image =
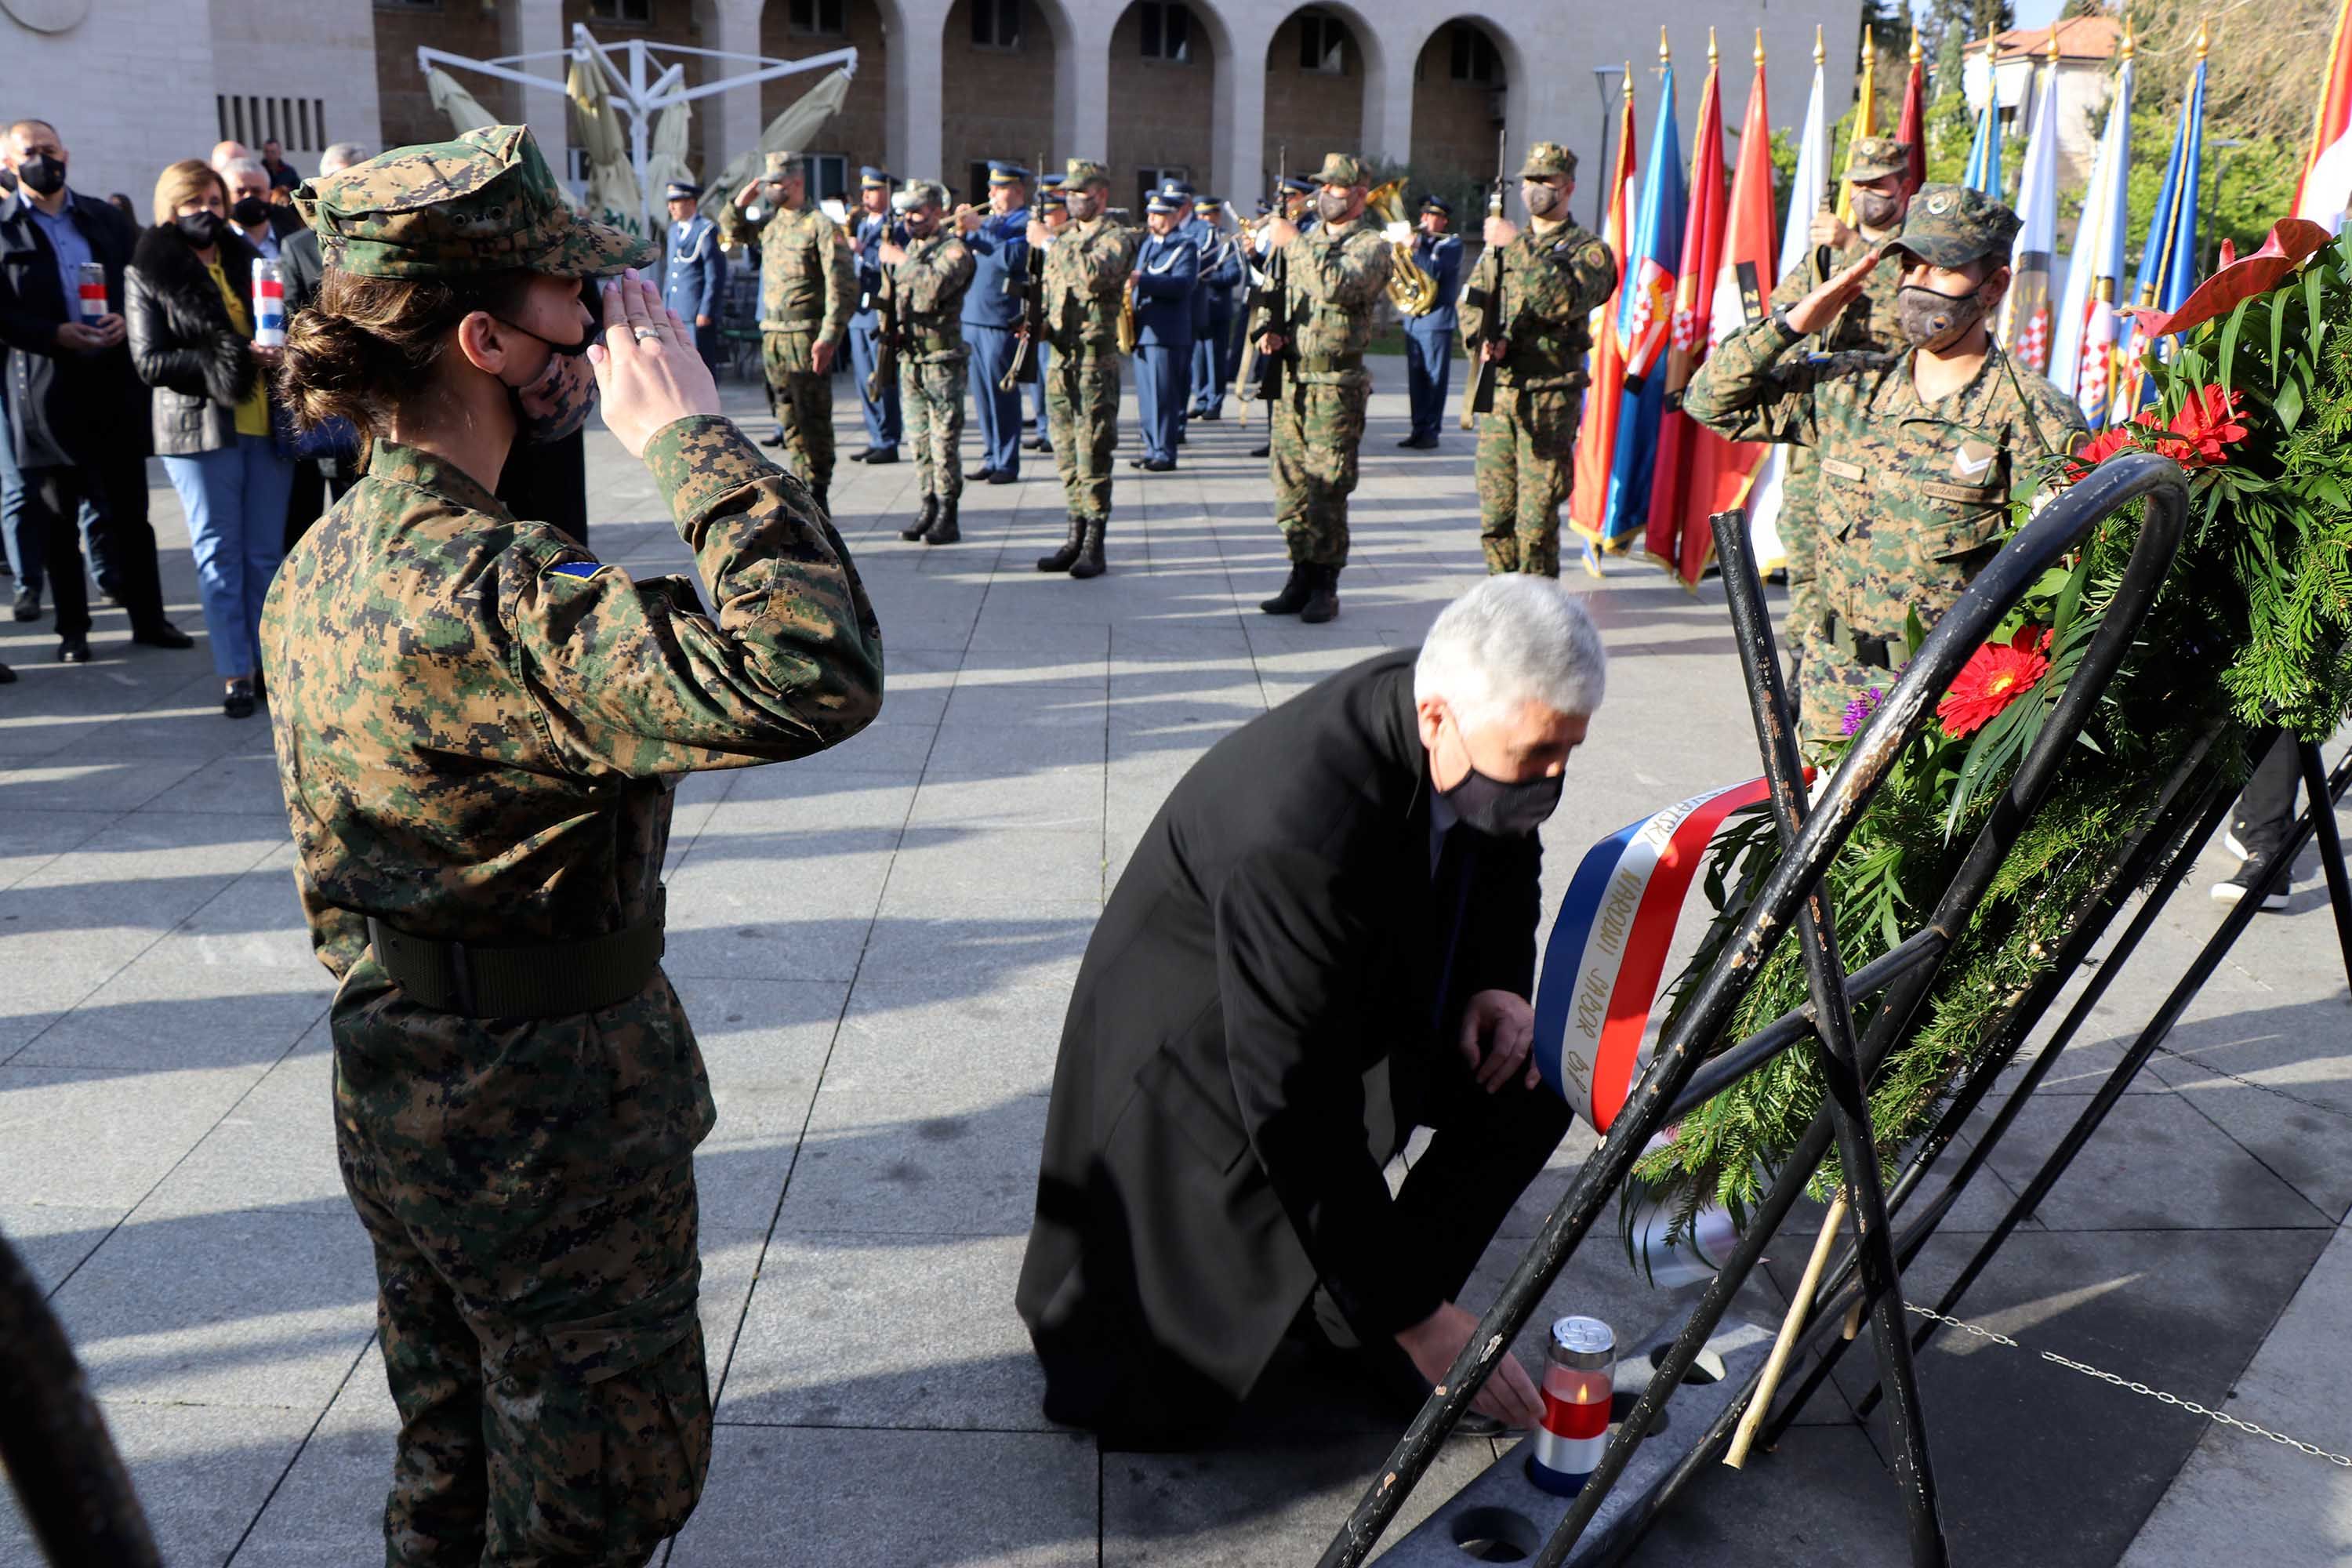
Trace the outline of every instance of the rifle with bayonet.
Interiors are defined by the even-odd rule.
[[[1038,378],[1038,350],[1045,335],[1044,307],[1045,298],[1044,277],[1045,251],[1034,244],[1026,246],[1023,270],[1018,279],[1008,279],[1006,286],[1021,299],[1022,326],[1018,329],[1012,358],[997,386],[1000,391],[1011,391],[1017,385],[1034,384]],[[1042,224],[1042,193],[1032,195],[1032,220]],[[1044,179],[1044,157],[1038,157],[1036,179]]]
[[[1491,412],[1498,367],[1485,352],[1489,345],[1500,346],[1507,342],[1507,324],[1505,319],[1503,247],[1490,243],[1486,247],[1472,286],[1465,293],[1465,302],[1480,311],[1480,328],[1470,346],[1470,375],[1459,418],[1459,427],[1466,432],[1475,428],[1476,416]],[[1497,172],[1486,206],[1490,220],[1503,216],[1507,167],[1507,130],[1498,132]]]
[[[898,361],[904,345],[905,332],[895,268],[884,261],[879,268],[880,279],[872,303],[876,321],[874,362],[864,394],[871,401],[882,402],[898,383]],[[905,209],[902,205],[905,193],[894,191],[875,238],[877,252],[885,244],[897,243],[904,247],[907,237],[897,221]]]
[[[1281,398],[1283,364],[1290,331],[1287,306],[1287,250],[1270,247],[1263,261],[1251,253],[1246,260],[1251,286],[1245,297],[1243,321],[1244,340],[1233,391],[1240,405],[1238,419],[1245,426],[1251,402],[1263,400],[1270,405]],[[1269,208],[1269,221],[1285,216],[1286,146],[1278,152],[1277,174]],[[1284,352],[1269,355],[1260,353],[1259,337],[1276,334],[1286,340]],[[1265,324],[1258,324],[1262,313]]]

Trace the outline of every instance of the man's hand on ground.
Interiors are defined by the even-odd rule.
[[[1480,1085],[1490,1093],[1499,1092],[1523,1068],[1525,1086],[1532,1090],[1540,1081],[1540,1070],[1530,1061],[1533,1033],[1533,1010],[1526,999],[1507,991],[1487,990],[1473,994],[1464,1011],[1458,1047]]]
[[[1458,1355],[1475,1332],[1478,1320],[1466,1310],[1449,1300],[1421,1323],[1399,1332],[1394,1338],[1423,1378],[1433,1385],[1444,1381]],[[1541,1423],[1542,1401],[1534,1382],[1517,1358],[1506,1349],[1499,1356],[1494,1371],[1473,1402],[1473,1408],[1516,1429],[1531,1429]]]

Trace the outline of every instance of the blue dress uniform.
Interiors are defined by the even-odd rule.
[[[1461,239],[1451,234],[1434,237],[1422,232],[1413,242],[1412,259],[1435,280],[1434,304],[1427,313],[1405,321],[1409,402],[1412,431],[1402,447],[1425,449],[1436,447],[1448,392],[1457,326],[1456,310],[1463,250]],[[1451,206],[1433,195],[1423,199],[1420,211],[1452,217]]]
[[[1222,404],[1232,381],[1226,368],[1229,342],[1235,337],[1234,289],[1244,275],[1238,237],[1222,235],[1211,221],[1197,220],[1201,250],[1200,295],[1206,302],[1205,317],[1196,314],[1196,335],[1192,366],[1190,416],[1215,420],[1222,416]],[[1202,199],[1200,209],[1215,209],[1223,205],[1214,197]]]
[[[989,214],[962,239],[976,259],[975,272],[965,299],[961,317],[964,340],[970,351],[968,371],[982,451],[982,467],[965,477],[1003,484],[1019,479],[1023,416],[1018,388],[1000,391],[999,384],[1011,364],[1020,312],[1019,289],[1026,267],[1028,209],[1025,205],[1004,215]],[[1009,163],[992,163],[988,180],[992,187],[1024,184],[1030,172]]]
[[[1134,373],[1145,453],[1131,465],[1160,472],[1173,468],[1188,387],[1192,357],[1193,315],[1200,253],[1193,239],[1179,229],[1144,237],[1131,274],[1137,335]],[[1151,213],[1176,214],[1181,203],[1164,193],[1153,195],[1147,206]]]
[[[707,364],[715,364],[720,343],[719,318],[724,297],[727,265],[713,220],[698,213],[684,222],[668,225],[665,258],[664,298],[666,308],[678,314],[693,331],[698,350]],[[664,200],[698,200],[701,187],[688,182],[671,182]],[[697,316],[708,316],[709,326],[696,326]]]
[[[1051,447],[1046,402],[1050,346],[1041,342],[1033,347],[1038,374],[1031,389],[1034,433],[1024,443],[1024,449],[1050,454]],[[1066,178],[1058,174],[1041,176],[1036,205],[1039,218],[1043,221],[1051,210],[1064,207],[1061,187]]]
[[[884,240],[903,247],[906,243],[905,228],[894,214],[876,215],[861,211],[855,219],[853,233],[856,252],[858,300],[848,326],[849,347],[855,382],[861,401],[868,444],[866,451],[853,456],[852,461],[894,463],[901,438],[901,406],[898,378],[887,376],[883,397],[877,399],[866,392],[878,353],[878,318],[875,304],[881,288],[880,247]],[[890,189],[891,176],[872,165],[861,168],[861,189]]]

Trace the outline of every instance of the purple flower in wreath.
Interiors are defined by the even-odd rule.
[[[1866,694],[1849,702],[1843,710],[1841,721],[1842,733],[1849,739],[1861,730],[1884,699],[1884,689],[1873,687]]]

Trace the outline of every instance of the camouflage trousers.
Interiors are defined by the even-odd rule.
[[[698,1206],[690,1149],[709,1122],[708,1092],[694,1046],[616,1007],[580,1018],[490,1026],[414,1007],[363,959],[347,980],[335,1016],[337,1152],[346,1189],[373,1247],[382,1358],[401,1423],[383,1521],[386,1568],[637,1568],[687,1521],[699,1497],[709,1463],[712,1417],[698,1314]]]
[[[814,332],[769,331],[762,335],[762,363],[771,409],[781,425],[791,471],[811,487],[828,487],[835,472],[835,457],[831,377],[814,373],[813,354],[815,340]]]
[[[1349,554],[1348,498],[1358,483],[1359,452],[1364,434],[1370,380],[1362,372],[1349,372],[1338,380],[1293,383],[1271,406],[1269,446],[1276,518],[1292,563],[1344,567]]]
[[[1811,643],[1818,637],[1824,613],[1815,553],[1818,542],[1817,497],[1821,475],[1817,454],[1812,447],[1792,446],[1782,448],[1786,459],[1780,509],[1775,523],[1785,554],[1790,605],[1784,652],[1802,660]]]
[[[1121,395],[1117,353],[1108,347],[1094,345],[1067,350],[1056,344],[1046,370],[1049,437],[1070,516],[1095,521],[1107,521],[1110,512],[1112,453]]]
[[[959,448],[964,425],[965,356],[960,354],[943,361],[920,361],[902,356],[898,364],[903,439],[911,446],[922,494],[950,500],[960,497],[963,485]]]
[[[1481,416],[1476,445],[1475,479],[1480,509],[1482,547],[1489,574],[1517,572],[1558,577],[1559,510],[1570,495],[1581,401],[1580,388],[1530,388],[1497,386],[1493,411]]]

